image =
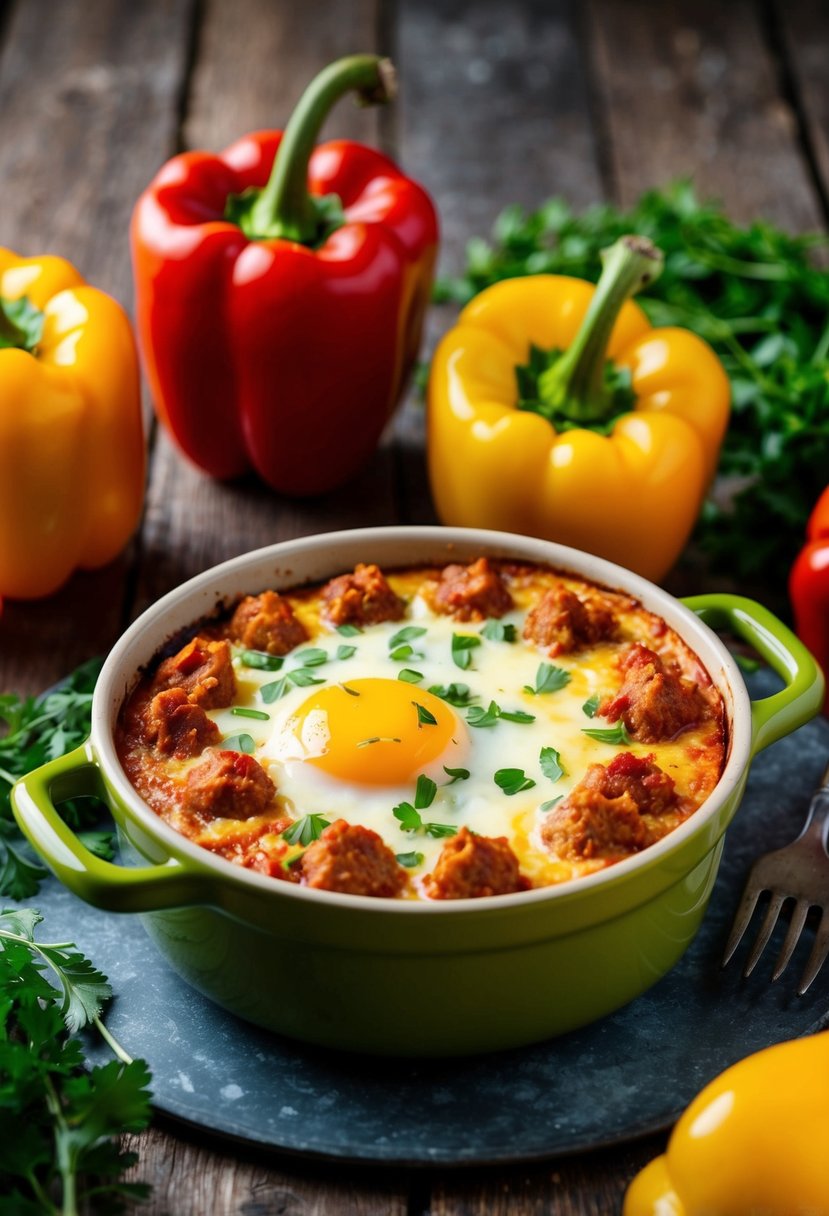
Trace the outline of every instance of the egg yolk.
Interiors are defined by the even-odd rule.
[[[370,785],[402,785],[410,783],[429,763],[444,755],[451,759],[460,751],[466,729],[452,709],[438,697],[409,683],[394,679],[365,678],[352,680],[344,685],[329,685],[309,696],[295,714],[296,730],[305,750],[305,760],[341,780]]]

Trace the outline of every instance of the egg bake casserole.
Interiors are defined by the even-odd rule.
[[[391,898],[443,900],[513,893],[585,876],[639,852],[677,827],[702,804],[718,783],[726,752],[723,702],[701,662],[670,627],[633,598],[548,567],[482,557],[468,564],[389,570],[364,564],[321,585],[245,596],[220,615],[200,621],[157,656],[122,706],[116,732],[118,754],[129,779],[154,812],[192,841],[232,862],[285,881],[337,892]]]

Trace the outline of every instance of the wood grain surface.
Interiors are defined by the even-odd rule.
[[[0,242],[28,255],[46,249],[69,256],[90,279],[132,308],[127,226],[134,199],[167,157],[187,147],[220,148],[249,129],[281,125],[310,76],[333,57],[362,49],[392,54],[402,86],[397,104],[383,114],[341,103],[325,130],[382,145],[432,192],[442,217],[442,270],[458,270],[468,238],[486,234],[502,206],[516,201],[529,208],[558,193],[579,207],[606,197],[628,205],[647,187],[688,175],[743,220],[763,215],[799,231],[825,225],[829,170],[829,98],[825,83],[829,17],[810,0],[583,0],[156,0],[0,0],[0,108],[2,112]],[[434,520],[425,467],[423,406],[413,390],[368,468],[345,491],[308,501],[281,499],[251,479],[215,484],[190,467],[148,415],[149,464],[146,509],[139,534],[121,559],[102,572],[79,574],[48,602],[6,604],[0,623],[0,689],[34,693],[92,654],[103,653],[137,612],[177,583],[222,559],[277,539],[355,525]],[[149,1132],[124,1139],[141,1157],[130,1176],[153,1185],[145,1216],[272,1216],[542,1216],[604,1216],[619,1212],[627,1181],[664,1143],[664,1135],[531,1168],[429,1172],[355,1170],[286,1159],[216,1142],[160,1118]],[[427,351],[451,319],[451,311],[434,308],[427,332]]]

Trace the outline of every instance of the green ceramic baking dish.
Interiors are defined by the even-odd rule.
[[[538,1041],[596,1020],[640,995],[678,961],[699,927],[715,880],[726,829],[738,807],[753,754],[814,716],[822,702],[822,678],[812,658],[789,630],[760,605],[739,597],[712,594],[682,602],[628,571],[587,554],[530,538],[472,530],[421,527],[356,530],[296,540],[240,556],[191,580],[146,611],[120,639],[105,663],[94,696],[91,738],[83,747],[23,778],[13,790],[13,808],[22,829],[62,882],[82,899],[113,912],[142,914],[147,931],[170,964],[194,988],[245,1019],[301,1040],[355,1052],[434,1056],[492,1051]],[[725,700],[729,736],[726,766],[715,792],[689,820],[654,846],[600,873],[561,885],[507,896],[430,903],[373,899],[304,888],[241,869],[189,842],[161,821],[131,787],[116,757],[112,732],[119,708],[141,669],[171,635],[238,594],[326,579],[365,560],[388,566],[475,558],[482,554],[544,562],[632,594],[676,629],[703,661]],[[123,865],[107,863],[89,853],[56,813],[54,802],[85,793],[106,799],[118,827]],[[723,626],[753,644],[785,681],[782,692],[752,703],[734,660],[711,628]]]

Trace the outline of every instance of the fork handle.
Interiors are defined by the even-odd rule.
[[[770,744],[790,733],[816,715],[823,705],[824,679],[817,663],[802,642],[776,617],[767,609],[751,599],[735,595],[715,593],[683,599],[683,603],[712,628],[727,628],[754,647],[785,682],[786,687],[778,693],[752,702],[752,756]],[[829,778],[828,769],[824,779],[824,786]]]

